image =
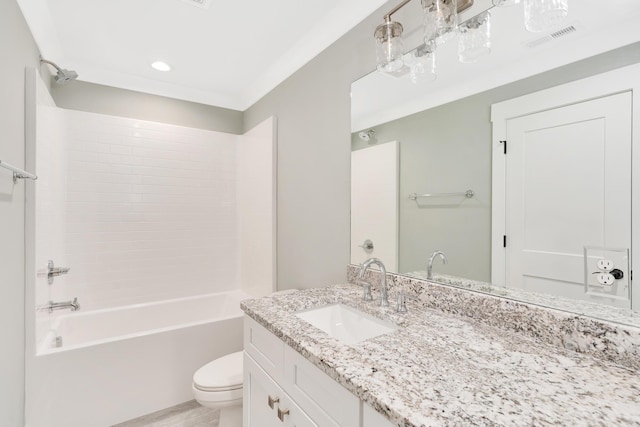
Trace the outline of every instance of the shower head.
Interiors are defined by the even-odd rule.
[[[359,132],[359,136],[363,141],[368,142],[372,140],[374,135],[375,131],[374,129],[370,129],[368,130]]]
[[[57,74],[54,78],[57,84],[64,84],[68,82],[69,81],[77,79],[78,75],[77,72],[73,71],[74,70],[60,69],[62,70],[58,70]]]
[[[77,79],[78,75],[75,71],[71,70],[63,69],[54,63],[50,61],[40,58],[40,62],[48,64],[52,66],[56,69],[57,73],[54,79],[56,83],[60,84],[64,84],[70,81]]]

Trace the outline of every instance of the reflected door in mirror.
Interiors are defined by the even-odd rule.
[[[358,264],[372,257],[379,258],[385,265],[388,271],[397,271],[398,261],[398,177],[399,169],[398,142],[393,141],[388,143],[372,146],[352,152],[351,157],[351,263]],[[371,240],[373,248],[363,243]]]
[[[505,283],[509,286],[520,287],[527,290],[629,308],[630,300],[628,273],[629,260],[619,254],[625,254],[631,245],[631,94],[627,92],[511,119],[507,123],[506,192],[506,227],[507,235]],[[610,284],[598,283],[591,270],[597,272],[597,258],[616,259],[616,267],[624,271],[624,276]],[[585,247],[603,248],[598,256],[588,257],[585,265]]]

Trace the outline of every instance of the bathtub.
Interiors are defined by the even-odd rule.
[[[34,427],[72,427],[109,426],[193,399],[190,381],[195,370],[214,358],[242,349],[242,315],[238,302],[250,296],[240,291],[229,292],[100,310],[66,314],[56,317],[38,347],[38,354],[32,358],[27,385],[29,394],[26,425]]]

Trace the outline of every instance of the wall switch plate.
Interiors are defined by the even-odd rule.
[[[612,271],[614,267],[612,261],[607,259],[602,259],[597,261],[597,266],[599,270],[607,272]]]

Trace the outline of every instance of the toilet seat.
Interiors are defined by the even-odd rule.
[[[196,371],[193,377],[193,388],[205,392],[217,393],[224,392],[231,392],[242,389],[243,377],[243,352],[239,351],[214,360],[208,363]],[[229,393],[234,395],[237,393]]]

